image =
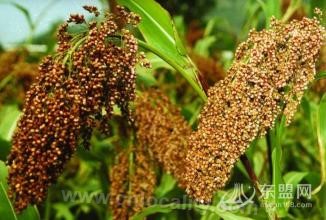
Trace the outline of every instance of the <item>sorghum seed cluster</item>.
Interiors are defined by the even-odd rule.
[[[180,110],[170,102],[167,96],[156,90],[150,90],[143,93],[138,97],[136,98],[135,105],[135,121],[137,129],[137,138],[140,144],[149,148],[153,152],[153,156],[160,162],[164,169],[166,171],[172,174],[178,181],[180,186],[184,188],[183,175],[185,171],[185,166],[184,161],[186,157],[187,149],[187,138],[191,133],[191,129],[185,120],[181,115]]]
[[[0,81],[5,80],[6,84],[3,84],[0,90],[0,105],[14,101],[21,104],[24,99],[26,93],[38,74],[38,67],[36,63],[30,63],[26,62],[26,55],[27,55],[25,51],[8,51],[0,54]],[[4,79],[7,78],[8,80]]]
[[[21,211],[29,204],[38,204],[45,199],[47,188],[54,182],[63,170],[64,166],[76,149],[80,140],[87,149],[93,128],[97,127],[104,133],[108,133],[108,122],[115,104],[119,106],[125,114],[128,114],[128,103],[135,97],[135,65],[139,60],[137,40],[125,27],[129,24],[136,24],[140,18],[134,14],[126,12],[123,8],[118,7],[116,15],[106,14],[104,21],[93,21],[87,22],[82,15],[72,15],[67,22],[84,25],[88,29],[72,35],[69,31],[70,24],[66,23],[59,28],[58,35],[58,51],[54,57],[47,56],[39,66],[40,75],[27,94],[22,115],[13,138],[12,149],[8,159],[9,171],[9,194],[17,211]],[[98,16],[97,8],[85,6],[85,9]],[[116,18],[119,22],[120,26],[116,25]]]
[[[4,78],[12,71],[15,64],[22,61],[22,58],[18,52],[14,51],[8,51],[6,52],[0,53],[0,80],[2,80]]]
[[[113,215],[113,219],[119,220],[122,219],[128,219],[148,205],[151,198],[154,192],[156,181],[156,176],[153,167],[153,162],[147,150],[146,150],[141,147],[138,147],[131,151],[123,151],[118,157],[118,162],[111,170],[110,178],[111,182],[110,193],[110,206]],[[134,159],[130,160],[130,155]]]
[[[309,82],[314,79],[316,59],[323,42],[325,30],[320,25],[317,19],[304,18],[300,21],[294,20],[286,25],[272,18],[270,30],[251,31],[247,41],[239,45],[235,55],[235,61],[229,70],[226,78],[211,88],[208,93],[208,101],[201,112],[198,130],[191,135],[189,139],[190,149],[187,154],[186,163],[187,168],[185,178],[188,193],[197,200],[201,202],[210,202],[214,192],[225,185],[229,178],[232,167],[254,139],[258,136],[266,133],[267,129],[272,128],[275,120],[283,112],[289,124]]]

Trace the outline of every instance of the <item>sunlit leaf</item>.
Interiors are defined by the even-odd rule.
[[[281,166],[282,162],[282,156],[283,152],[282,147],[282,140],[284,135],[285,123],[285,117],[283,116],[280,121],[277,121],[276,124],[275,128],[271,131],[270,131],[272,146],[272,172],[273,170],[272,182],[273,188],[271,189],[272,191],[273,196],[271,198],[267,198],[267,203],[271,203],[267,205],[270,205],[276,212],[278,217],[283,217],[287,215],[286,209],[285,208],[286,206],[285,201],[280,194],[280,186],[285,183],[284,182],[282,174],[282,170]],[[271,211],[270,209],[269,212]]]
[[[164,196],[174,188],[176,184],[176,180],[169,174],[164,173],[162,176],[160,184],[156,189],[155,192],[155,196],[159,198]]]
[[[0,161],[0,219],[2,219],[1,216],[4,216],[6,220],[8,219],[11,220],[11,219],[16,220],[40,220],[40,216],[36,207],[37,206],[29,206],[21,213],[17,215],[15,212],[11,202],[7,194],[8,187],[7,185],[7,181],[8,169],[3,161]]]
[[[12,206],[7,194],[6,190],[2,182],[0,182],[0,216],[5,217],[6,220],[18,220],[13,207]]]
[[[206,99],[204,92],[198,83],[197,70],[195,66],[186,54],[186,50],[181,41],[176,31],[173,21],[168,12],[153,0],[144,0],[140,1],[132,0],[117,0],[121,5],[125,6],[134,12],[140,15],[142,19],[138,27],[148,45],[147,49],[151,48],[151,51],[158,55],[171,65],[178,70],[200,95],[204,99]],[[140,44],[140,46],[144,46],[144,44]]]
[[[8,106],[3,106],[0,111],[0,116],[1,114],[2,118],[0,118],[0,139],[7,141],[10,141],[13,133],[15,129],[16,125],[21,113],[16,105],[6,105]]]
[[[326,151],[326,95],[325,93],[320,102],[318,114],[319,115],[319,119],[317,123],[318,123],[318,135],[320,139],[321,143],[320,143],[322,147],[323,145]]]
[[[207,57],[208,55],[209,57],[209,48],[215,43],[216,39],[216,37],[214,36],[208,36],[199,40],[198,41],[195,46],[194,50],[196,53]]]
[[[315,80],[319,80],[324,79],[326,78],[326,72],[321,72],[317,74],[316,73]]]

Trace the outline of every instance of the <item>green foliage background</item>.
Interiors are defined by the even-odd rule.
[[[206,58],[212,58],[225,72],[233,60],[232,55],[239,42],[243,41],[251,28],[261,29],[268,26],[271,15],[280,18],[288,17],[299,10],[309,17],[313,16],[313,8],[318,7],[325,11],[325,0],[292,0],[288,9],[283,7],[281,0],[219,0],[195,1],[179,0],[159,1],[162,6],[152,0],[119,0],[118,3],[141,15],[142,19],[139,29],[140,46],[147,52],[147,56],[153,65],[151,69],[138,68],[137,84],[140,89],[154,86],[159,87],[168,94],[171,100],[181,107],[184,116],[192,126],[196,127],[197,118],[206,97],[198,83],[196,73],[201,68],[193,64],[190,54],[196,54]],[[295,187],[299,184],[311,184],[315,194],[310,198],[302,198],[291,201],[287,200],[271,199],[267,201],[260,201],[255,197],[255,204],[250,204],[242,210],[224,211],[216,206],[223,196],[234,189],[236,182],[251,187],[251,181],[243,165],[239,162],[233,172],[232,178],[226,188],[216,194],[213,204],[207,205],[192,204],[188,201],[179,205],[172,202],[174,198],[186,198],[184,192],[177,187],[174,178],[161,171],[158,185],[155,191],[155,197],[168,199],[166,203],[148,207],[133,219],[140,219],[148,215],[150,219],[199,219],[203,220],[216,219],[274,219],[276,215],[280,218],[289,219],[326,219],[326,188],[325,184],[326,136],[326,96],[310,89],[306,94],[292,124],[287,128],[281,121],[268,136],[255,141],[246,153],[261,184],[291,184]],[[125,146],[129,139],[119,131],[119,113],[112,121],[112,136],[106,138],[96,134],[92,136],[90,152],[80,148],[70,162],[56,184],[50,188],[46,202],[38,207],[31,206],[21,214],[15,214],[6,192],[7,186],[6,180],[7,170],[5,162],[11,146],[11,137],[21,112],[16,99],[0,106],[0,219],[47,219],[62,219],[66,220],[79,219],[112,219],[107,202],[96,201],[100,194],[108,195],[110,183],[108,175],[116,154],[116,146]],[[28,62],[39,61],[44,55],[53,53],[55,46],[54,32],[58,24],[48,24],[53,27],[49,32],[38,36],[32,35],[18,46],[30,50]],[[64,201],[61,191],[84,193],[93,196],[88,202],[78,199],[74,201]],[[18,4],[13,4],[26,18],[32,34],[36,24],[32,19],[28,10]],[[187,36],[196,31],[190,27],[194,21],[201,34],[194,44],[187,43]],[[311,203],[312,207],[304,208],[288,207],[287,202],[300,203]],[[32,45],[46,45],[46,50],[39,52],[28,49]],[[275,209],[261,207],[263,203],[282,204]],[[317,73],[316,82],[326,77],[324,69]],[[271,152],[266,148],[269,140],[272,144]],[[103,9],[108,7],[107,2],[101,1]],[[169,12],[162,8],[168,8]]]

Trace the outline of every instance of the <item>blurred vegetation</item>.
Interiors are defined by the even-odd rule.
[[[62,219],[66,220],[81,219],[112,219],[111,212],[106,202],[99,202],[94,199],[88,201],[64,201],[61,191],[87,193],[94,195],[109,194],[109,172],[115,161],[115,156],[128,145],[128,133],[118,112],[111,121],[111,137],[103,136],[96,132],[92,137],[90,151],[79,148],[56,184],[50,188],[46,202],[38,207],[29,207],[23,214],[15,215],[6,196],[6,170],[5,161],[11,146],[11,137],[21,112],[24,95],[37,74],[36,66],[45,55],[55,52],[56,41],[55,34],[60,21],[49,25],[49,32],[30,37],[23,42],[19,42],[16,48],[7,48],[0,45],[0,186],[0,219]],[[190,57],[200,71],[206,78],[210,86],[224,77],[228,68],[232,62],[235,49],[241,41],[245,40],[249,31],[254,28],[259,30],[268,27],[271,15],[281,18],[286,15],[288,20],[302,18],[303,16],[312,17],[314,8],[318,7],[325,12],[326,1],[322,0],[208,0],[204,1],[174,0],[157,0],[171,14],[181,41]],[[277,171],[288,184],[312,184],[312,191],[321,185],[319,190],[310,198],[294,198],[293,203],[311,203],[312,207],[290,207],[280,216],[286,219],[326,219],[326,188],[322,173],[322,160],[326,161],[326,154],[321,155],[320,147],[326,151],[325,141],[323,146],[319,146],[318,141],[319,134],[326,138],[326,98],[324,94],[326,90],[326,53],[324,48],[318,65],[317,74],[319,78],[305,95],[294,121],[290,126],[282,130],[281,157],[276,159],[282,162]],[[159,87],[173,102],[179,106],[184,117],[195,128],[203,102],[184,77],[177,73],[175,69],[153,53],[147,53],[147,57],[152,64],[152,69],[138,68],[137,85],[139,90],[150,87]],[[255,219],[267,219],[268,215],[263,207],[258,206],[259,202],[255,197],[255,203],[247,205],[244,209],[222,214],[218,211],[215,212],[206,207],[214,207],[225,194],[234,190],[235,182],[250,186],[251,182],[243,164],[239,162],[233,171],[232,178],[226,188],[217,193],[211,206],[197,205],[191,209],[173,204],[154,208],[153,214],[148,219],[172,220],[177,219],[241,219],[246,216]],[[267,147],[268,138],[262,138],[255,141],[246,153],[261,184],[271,184],[273,172],[271,153]],[[178,188],[172,176],[158,169],[158,185],[155,191],[156,198],[179,199],[185,198],[185,192]],[[28,20],[29,16],[25,10],[21,10]],[[106,1],[101,1],[104,9],[107,5]],[[325,16],[322,23],[325,27]],[[251,193],[249,188],[247,195]]]

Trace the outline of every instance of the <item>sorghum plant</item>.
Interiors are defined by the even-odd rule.
[[[50,192],[64,186],[77,191],[85,186],[79,186],[88,168],[92,174],[99,167],[101,177],[88,184],[85,191],[93,195],[109,193],[104,205],[91,201],[91,205],[84,201],[69,204],[74,198],[58,202],[59,206],[51,207],[52,200],[61,200],[58,194],[50,194],[41,212],[49,219],[53,210],[59,211],[55,218],[62,217],[60,203],[64,204],[64,212],[85,212],[85,220],[93,216],[93,211],[106,215],[102,219],[142,219],[149,214],[155,214],[154,219],[184,218],[185,211],[190,219],[211,219],[215,218],[236,219],[237,214],[216,206],[216,202],[223,202],[235,165],[253,142],[258,143],[248,154],[262,153],[260,177],[275,184],[293,182],[295,186],[305,177],[307,182],[321,182],[312,192],[312,196],[323,196],[326,178],[325,148],[323,149],[325,124],[326,97],[320,99],[320,94],[315,93],[312,100],[321,100],[318,112],[315,104],[303,103],[309,118],[304,125],[312,129],[317,120],[317,131],[307,131],[310,136],[309,148],[313,141],[318,142],[321,170],[318,179],[296,171],[294,177],[285,179],[284,170],[276,165],[281,161],[281,135],[269,143],[262,137],[279,132],[280,120],[288,125],[302,115],[295,114],[309,84],[320,76],[316,77],[315,65],[325,40],[325,29],[317,18],[306,18],[304,13],[295,14],[295,8],[306,9],[292,4],[301,1],[283,1],[283,7],[288,8],[281,20],[273,17],[267,5],[277,1],[259,1],[248,20],[253,19],[263,7],[267,26],[260,31],[250,30],[251,23],[246,24],[242,33],[237,36],[233,46],[249,32],[247,40],[238,45],[233,57],[226,53],[211,54],[213,49],[221,50],[219,37],[209,36],[215,24],[210,22],[204,32],[197,24],[188,26],[188,31],[197,33],[185,33],[189,49],[184,46],[176,31],[182,24],[181,18],[175,26],[168,13],[153,0],[140,1],[110,0],[111,12],[101,13],[95,6],[84,6],[90,19],[80,14],[72,14],[67,21],[58,28],[58,45],[53,55],[45,57],[36,72],[34,64],[29,64],[15,53],[0,54],[0,87],[9,72],[17,79],[24,78],[30,89],[26,94],[22,114],[12,138],[12,147],[7,161],[8,169],[8,199],[2,182],[5,175],[0,174],[0,204],[5,199],[11,209],[11,201],[18,215],[31,204],[41,205],[46,198],[49,187],[58,181],[58,188],[51,188]],[[284,201],[284,210],[277,210],[280,201],[257,198],[257,203],[273,207],[264,207],[262,212],[271,219],[288,216],[291,208]],[[235,172],[242,172],[260,193],[259,182],[254,170],[248,161],[241,160],[247,170],[236,169]],[[155,71],[136,67],[138,64],[149,67],[138,47],[149,52]],[[75,152],[76,166],[59,179],[67,163]],[[315,149],[305,149],[302,161],[307,164],[306,155],[313,162],[318,158],[314,155]],[[177,199],[190,197],[190,203],[174,204],[174,195]],[[253,195],[248,203],[251,208],[257,205]],[[282,4],[275,12],[276,17],[281,18]],[[7,167],[0,160],[0,171],[7,171]],[[317,197],[318,210],[324,200]],[[129,8],[133,13],[117,5],[117,2]],[[66,183],[68,176],[76,181]],[[294,17],[301,19],[285,22]],[[257,21],[261,25],[263,20],[259,17]],[[323,69],[323,59],[318,68]],[[172,197],[173,203],[165,204]],[[4,130],[0,119],[0,131]],[[0,144],[4,135],[0,134]],[[310,119],[317,114],[316,120]],[[190,207],[194,212],[187,212]]]
[[[251,31],[247,41],[239,45],[235,55],[235,59],[227,74],[226,78],[211,88],[208,93],[208,100],[201,113],[199,121],[198,130],[191,135],[189,139],[190,149],[187,154],[187,171],[185,177],[187,184],[187,192],[199,201],[208,203],[217,189],[224,187],[228,180],[233,166],[255,138],[265,134],[268,129],[272,128],[276,119],[280,114],[284,114],[288,124],[292,120],[293,116],[307,86],[314,79],[315,71],[315,65],[324,37],[324,30],[316,18],[312,19],[305,18],[300,21],[294,20],[286,25],[272,18],[270,29],[258,32]]]
[[[54,57],[49,56],[44,59],[39,68],[40,74],[28,92],[24,104],[23,115],[20,120],[13,138],[13,145],[8,160],[9,169],[10,197],[14,200],[15,207],[19,212],[30,204],[38,204],[45,199],[47,188],[55,181],[62,171],[66,163],[75,151],[80,140],[84,146],[89,149],[89,141],[93,128],[98,127],[103,133],[108,133],[108,121],[112,113],[113,105],[117,104],[122,110],[125,115],[129,115],[128,104],[135,96],[135,66],[139,60],[137,39],[124,27],[128,24],[136,25],[139,21],[139,17],[119,7],[116,15],[106,14],[104,20],[100,22],[93,21],[87,22],[82,15],[71,15],[67,23],[63,24],[58,31],[59,44],[57,52]],[[69,33],[69,22],[86,26],[86,30],[76,34]],[[99,13],[95,7],[86,6],[85,9],[97,17]],[[121,40],[120,45],[114,42],[112,38],[117,38]]]

